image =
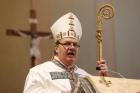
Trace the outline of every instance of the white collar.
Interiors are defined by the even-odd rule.
[[[60,60],[57,56],[54,56],[54,60],[59,61],[59,63],[63,65],[64,67],[69,68],[61,61]],[[75,64],[74,70],[76,70],[78,68]]]

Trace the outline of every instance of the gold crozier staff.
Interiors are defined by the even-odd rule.
[[[96,36],[98,44],[99,54],[99,60],[101,61],[103,58],[103,50],[102,37],[102,33],[103,29],[102,31],[103,25],[103,19],[109,20],[110,19],[114,16],[114,9],[112,5],[110,4],[106,4],[102,6],[97,13],[97,31],[96,29],[97,35]],[[104,75],[102,75],[101,78],[102,81],[105,85],[109,86],[110,82],[106,81],[104,77]]]

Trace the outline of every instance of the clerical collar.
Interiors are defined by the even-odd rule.
[[[60,67],[66,70],[66,71],[70,71],[69,72],[73,70],[73,71],[77,69],[78,67],[76,65],[72,67],[72,66],[69,67],[62,63],[58,57],[56,56],[54,56],[54,58],[53,62]]]

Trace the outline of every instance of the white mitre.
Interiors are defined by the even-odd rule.
[[[63,38],[70,37],[75,38],[78,42],[81,38],[82,34],[82,28],[80,22],[76,16],[75,14],[74,16],[74,14],[70,12],[71,13],[68,13],[61,17],[52,25],[51,29],[55,42]]]

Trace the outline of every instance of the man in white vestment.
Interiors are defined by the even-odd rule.
[[[30,69],[30,70],[27,76],[25,84],[23,93],[73,93],[73,91],[75,88],[78,81],[78,78],[82,78],[87,76],[91,74],[89,74],[84,70],[80,68],[75,65],[76,64],[78,52],[80,45],[78,44],[81,38],[82,34],[82,28],[80,22],[76,16],[72,13],[71,12],[66,14],[60,18],[52,25],[51,30],[52,31],[55,43],[56,44],[54,50],[54,59],[50,61],[45,62]],[[98,61],[98,67],[100,67],[99,75],[106,75],[107,66],[106,65],[104,60],[100,60],[102,61]]]

